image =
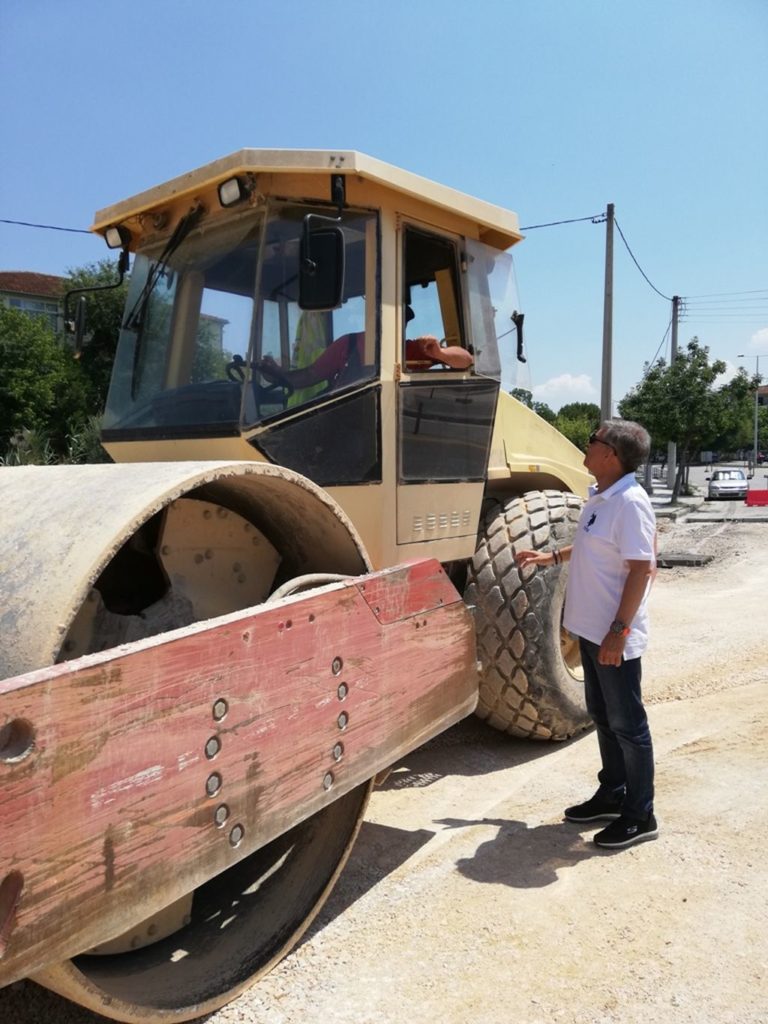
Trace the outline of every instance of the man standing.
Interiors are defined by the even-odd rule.
[[[658,830],[653,811],[654,766],[651,736],[641,694],[641,656],[648,643],[647,595],[655,568],[656,520],[648,495],[635,479],[635,471],[649,456],[650,439],[643,426],[629,421],[609,420],[590,436],[584,464],[597,480],[583,509],[572,546],[546,552],[522,551],[515,554],[519,566],[570,563],[563,622],[566,629],[579,638],[585,681],[586,704],[597,730],[602,767],[598,775],[599,789],[587,802],[565,809],[565,819],[580,823],[607,820],[612,823],[595,835],[594,842],[602,848],[619,848],[657,837]]]

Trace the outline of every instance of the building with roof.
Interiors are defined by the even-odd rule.
[[[59,333],[63,328],[63,302],[65,278],[53,275],[22,271],[0,271],[0,302],[8,307],[17,309],[27,314],[44,318],[53,330]]]

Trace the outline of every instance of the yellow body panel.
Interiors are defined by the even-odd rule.
[[[551,487],[568,490],[582,497],[586,496],[591,477],[583,467],[583,453],[547,421],[506,392],[500,391],[488,469],[488,480],[493,488],[507,491],[510,487],[514,493],[540,488]]]

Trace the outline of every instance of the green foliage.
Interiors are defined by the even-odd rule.
[[[98,461],[106,458],[98,442],[98,421],[104,406],[120,327],[127,284],[86,294],[86,329],[82,350],[75,359],[68,337],[56,337],[40,319],[0,306],[0,454],[0,465],[19,465],[31,463]],[[64,291],[114,284],[117,279],[116,265],[109,259],[71,271]],[[70,301],[70,317],[78,297],[74,295]]]
[[[527,407],[531,409],[550,424],[554,424],[557,415],[553,411],[546,403],[533,401],[532,392],[523,388],[515,388],[509,393],[515,398]]]
[[[712,445],[714,450],[731,451],[752,446],[754,435],[754,383],[742,368],[737,376],[719,389],[718,394],[721,403],[719,424],[720,430]]]
[[[570,420],[574,420],[585,419],[591,423],[591,430],[596,429],[601,422],[601,409],[596,403],[578,402],[564,404],[558,411],[558,416]]]
[[[49,437],[43,430],[37,430],[24,429],[11,437],[5,455],[0,456],[0,466],[41,465],[48,465],[58,462],[56,455],[52,450]]]
[[[748,412],[751,383],[744,371],[726,385],[716,388],[714,383],[727,367],[719,359],[710,363],[708,350],[694,337],[669,366],[662,359],[647,369],[645,377],[618,405],[622,417],[642,423],[651,435],[654,449],[673,441],[677,446],[679,470],[673,497],[678,496],[687,464],[696,452],[730,446],[743,435]]]
[[[533,408],[532,394],[529,390],[522,388],[514,388],[509,392],[513,397],[529,408]]]
[[[87,421],[89,386],[81,366],[74,360],[71,352],[63,348],[42,320],[0,305],[0,452],[11,446],[11,439],[28,431],[45,433],[53,453],[66,451],[67,436]]]
[[[557,415],[554,426],[577,447],[583,451],[586,447],[588,439],[596,425],[592,419],[578,416],[573,417],[565,416],[561,412]]]
[[[50,436],[43,430],[24,429],[11,437],[5,454],[0,456],[0,466],[41,465],[107,462],[111,460],[100,444],[100,419],[92,416],[78,431],[67,436],[64,452],[56,452],[52,446]]]
[[[221,336],[214,326],[201,318],[197,333],[195,354],[190,378],[192,382],[203,382],[226,379],[226,367],[233,357],[231,353],[221,348]]]
[[[555,424],[556,419],[556,415],[554,412],[546,403],[534,401],[532,405],[533,410],[542,418],[551,424]]]
[[[65,455],[60,461],[71,463],[100,463],[112,461],[100,443],[101,429],[101,416],[90,416],[78,430],[68,435]]]

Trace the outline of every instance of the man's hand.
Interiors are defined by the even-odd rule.
[[[268,355],[254,364],[259,373],[272,383],[281,384],[283,385],[287,383],[287,378],[280,367],[275,361],[272,356]]]
[[[458,345],[454,345],[442,347],[437,337],[430,335],[423,335],[414,340],[424,357],[443,364],[455,369],[467,370],[474,364],[474,358],[470,352]]]
[[[416,339],[420,345],[425,355],[436,361],[442,361],[442,351],[438,339],[434,336],[428,335],[424,335]]]
[[[537,565],[544,566],[551,565],[554,560],[551,552],[528,550],[522,550],[515,553],[514,557],[517,564],[520,568],[524,568],[530,565]]]
[[[623,656],[626,636],[609,631],[604,638],[600,646],[598,657],[598,663],[604,665],[612,665],[617,667],[621,665]]]

